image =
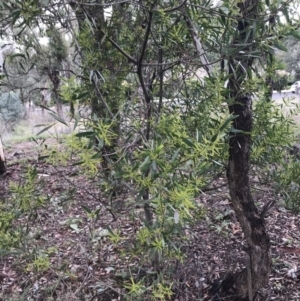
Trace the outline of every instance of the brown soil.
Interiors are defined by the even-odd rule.
[[[144,265],[142,254],[130,256],[128,252],[134,245],[133,237],[140,227],[142,221],[137,217],[141,214],[140,209],[135,209],[135,219],[130,218],[129,214],[124,214],[126,202],[130,201],[131,196],[121,195],[111,204],[98,189],[97,181],[88,179],[82,175],[78,166],[54,166],[37,159],[41,149],[33,142],[25,142],[14,146],[6,155],[9,169],[8,173],[0,179],[0,199],[9,199],[9,183],[21,181],[28,164],[36,168],[42,194],[47,196],[47,201],[36,213],[34,217],[21,217],[18,224],[30,224],[28,236],[20,247],[9,253],[0,252],[0,300],[61,300],[125,300],[126,293],[122,286],[130,281],[130,275],[124,274],[130,270],[132,278],[139,279],[148,272]],[[245,246],[242,233],[229,200],[225,178],[219,178],[214,183],[215,189],[202,193],[197,200],[206,210],[205,215],[191,225],[187,225],[184,230],[185,237],[178,238],[185,255],[184,263],[175,262],[168,265],[172,278],[174,290],[173,300],[220,300],[217,295],[213,298],[210,289],[216,280],[222,278],[228,270],[238,270],[244,268]],[[269,285],[263,293],[266,297],[261,296],[261,300],[300,300],[300,276],[299,269],[300,239],[300,217],[283,208],[279,197],[267,187],[253,183],[253,195],[259,209],[268,202],[275,199],[276,203],[265,218],[271,241],[271,251],[273,262]],[[42,253],[49,259],[50,267],[37,269],[32,264]],[[107,225],[112,229],[119,231],[123,239],[115,245],[107,236]],[[99,210],[99,218],[93,223],[88,217],[82,205],[92,210]],[[50,139],[43,144],[54,144]]]

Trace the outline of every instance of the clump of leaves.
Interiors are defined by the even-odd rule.
[[[41,254],[37,256],[36,256],[34,260],[30,263],[28,264],[26,269],[29,271],[39,272],[43,272],[48,270],[50,268],[51,264],[49,258],[47,254]]]
[[[149,282],[131,277],[129,282],[125,284],[129,298],[137,300],[150,292],[153,300],[170,298],[172,285],[164,277],[172,262],[185,260],[181,248],[185,238],[183,230],[186,224],[191,224],[204,215],[204,211],[196,201],[196,197],[200,194],[202,188],[207,186],[219,172],[223,172],[228,156],[228,140],[229,134],[235,133],[231,126],[232,121],[237,117],[229,114],[224,104],[226,92],[222,78],[207,79],[208,92],[201,84],[191,83],[189,87],[190,99],[185,98],[182,106],[176,105],[163,108],[158,116],[154,114],[149,121],[151,132],[147,140],[143,135],[145,122],[135,110],[129,111],[120,110],[119,114],[129,114],[117,120],[121,123],[118,128],[125,138],[118,138],[115,128],[115,121],[91,117],[86,124],[89,128],[66,139],[64,155],[53,152],[50,158],[58,161],[61,155],[65,158],[74,156],[84,171],[95,178],[102,192],[107,194],[109,199],[116,197],[119,187],[125,187],[134,198],[133,205],[140,207],[147,205],[153,216],[150,221],[134,213],[133,217],[141,220],[142,224],[133,238],[125,238],[119,229],[108,229],[110,240],[122,253],[126,252],[129,256],[142,255],[140,263],[145,266],[152,265],[156,270],[158,278]],[[283,157],[282,150],[294,138],[294,128],[289,115],[285,115],[274,105],[259,98],[254,105],[253,160],[257,167],[256,172],[260,173],[268,163],[278,164]],[[103,158],[104,147],[113,145],[113,157],[108,155],[105,173],[99,164]],[[97,215],[87,207],[83,207],[89,219],[96,220]],[[66,88],[64,92],[68,101],[72,101],[72,92]],[[227,226],[225,222],[216,230],[222,233]],[[132,209],[132,202],[124,205],[124,211]],[[79,86],[75,99],[81,93]],[[253,89],[251,85],[246,89]]]
[[[285,99],[281,105],[270,102],[266,102],[262,96],[254,102],[254,127],[252,135],[253,139],[252,154],[252,159],[254,164],[253,173],[257,175],[261,180],[269,182],[274,186],[276,193],[281,193],[284,199],[286,207],[296,212],[300,212],[300,204],[299,200],[300,194],[300,188],[298,184],[300,179],[300,164],[297,158],[289,155],[288,149],[297,141],[297,133],[299,130],[292,117],[299,114],[300,109],[299,105],[291,100]]]
[[[35,210],[45,203],[46,199],[42,194],[41,189],[44,185],[42,181],[38,181],[38,175],[37,171],[34,167],[28,166],[27,172],[24,176],[24,180],[19,182],[10,182],[11,201],[16,209],[22,212],[29,212]]]
[[[45,202],[47,198],[42,193],[43,182],[39,180],[37,171],[33,166],[28,166],[26,172],[22,174],[19,182],[11,182],[9,187],[10,195],[8,199],[4,200],[1,205],[0,222],[0,248],[4,249],[8,249],[19,246],[26,238],[29,233],[28,223],[35,219],[37,209],[41,207]],[[24,215],[26,213],[27,218],[23,220],[23,225],[18,224],[18,219]]]
[[[254,165],[262,167],[268,164],[277,164],[283,160],[286,156],[286,148],[295,142],[297,129],[292,117],[296,115],[300,112],[300,106],[287,100],[286,100],[280,105],[271,102],[267,102],[261,97],[254,102],[254,126],[252,134],[253,139],[252,154],[252,158]]]
[[[168,280],[169,279],[163,278],[161,274],[157,279],[153,281],[151,286],[147,287],[146,280],[147,279],[137,280],[132,277],[131,276],[128,282],[123,285],[127,291],[126,300],[145,300],[146,295],[150,296],[150,300],[160,300],[164,301],[170,300],[174,293],[172,289],[173,283]]]
[[[83,171],[89,176],[93,177],[98,172],[99,168],[99,164],[101,163],[101,159],[98,152],[94,149],[93,144],[90,140],[82,135],[73,133],[73,134],[67,136],[63,145],[62,149],[57,149],[57,147],[53,147],[45,149],[45,154],[48,163],[55,165],[62,165],[66,166],[72,159],[76,161],[78,165],[80,165]]]
[[[271,177],[275,180],[275,188],[278,194],[280,192],[284,200],[286,207],[296,213],[300,213],[300,184],[299,186],[300,180],[300,161],[293,158],[291,156],[288,162],[283,162],[281,166],[273,168],[270,172]]]

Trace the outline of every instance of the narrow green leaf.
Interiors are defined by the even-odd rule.
[[[269,54],[275,55],[275,49],[272,47],[268,45],[264,45],[264,47],[266,50],[266,52],[271,53]]]
[[[98,144],[98,149],[102,149],[104,146],[104,140],[103,139],[99,139]]]
[[[56,114],[55,111],[54,111],[47,107],[43,105],[39,105],[40,108],[44,109],[53,113]]]
[[[237,129],[233,128],[231,128],[230,131],[232,133],[236,133],[234,134],[240,133],[247,134],[247,132],[245,132],[242,130]]]
[[[73,126],[73,130],[74,132],[76,128],[77,128],[79,120],[79,116],[77,114],[75,117],[74,128]]]
[[[183,137],[182,140],[185,144],[189,146],[194,148],[195,146],[192,141],[188,140],[188,139]]]
[[[32,140],[37,144],[38,144],[38,141],[33,137],[31,137]]]
[[[215,133],[211,139],[212,142],[215,142],[218,136],[218,133],[216,133],[216,135]]]
[[[292,36],[299,40],[300,40],[300,35],[298,31],[292,31],[290,32],[286,35]]]
[[[235,70],[233,66],[231,65],[233,64],[227,63],[229,64],[231,68],[230,68],[233,74],[235,79],[237,79],[237,75]]]
[[[32,65],[31,63],[30,69],[29,67],[28,72],[32,70],[35,65],[34,63]]]
[[[51,112],[48,114],[51,115],[54,119],[63,124],[67,126],[68,126],[68,125],[65,120],[64,120],[56,114]]]
[[[287,52],[287,48],[282,44],[278,42],[274,42],[274,47],[275,47],[280,50],[283,51]]]
[[[22,63],[20,61],[19,64],[21,68],[25,73],[26,71]]]
[[[81,165],[85,162],[81,161],[80,161],[78,162],[72,163],[72,166],[76,166]]]
[[[106,228],[108,232],[112,235],[114,235],[114,233],[112,229],[108,226]]]
[[[226,25],[226,19],[224,15],[224,12],[220,9],[219,8],[220,20],[223,25]]]
[[[250,51],[248,54],[251,56],[260,56],[261,55],[261,51],[260,50],[256,50],[254,51]]]
[[[43,133],[48,130],[52,127],[54,126],[54,124],[50,124],[52,125],[49,125],[44,128],[36,134],[37,136]],[[35,127],[37,127],[36,125]]]
[[[17,54],[9,55],[9,57],[11,60],[17,57],[20,57],[26,59],[26,56],[24,54],[18,53]]]
[[[220,166],[224,166],[224,164],[214,160],[211,161]]]
[[[282,8],[282,10],[281,10],[286,19],[287,22],[290,23],[290,21],[288,9],[286,5],[285,4]]]
[[[143,173],[147,171],[148,170],[151,163],[150,158],[151,157],[147,156],[142,163],[139,168]]]
[[[78,137],[90,137],[95,135],[95,132],[91,131],[87,131],[85,132],[81,132],[76,134],[75,136]]]
[[[81,206],[83,209],[87,214],[91,214],[92,212],[92,210],[86,206],[85,205],[81,205]]]
[[[155,161],[152,161],[152,164],[151,164],[153,171],[158,172],[158,170],[157,165]]]
[[[40,156],[38,157],[38,161],[41,161],[45,159],[49,158],[49,155],[43,155],[45,156]]]
[[[171,162],[172,163],[176,160],[179,154],[180,150],[180,148],[176,150],[172,157]]]
[[[101,152],[97,152],[90,158],[94,159],[98,159],[102,157],[102,153]]]
[[[221,126],[219,130],[222,131],[228,126],[231,121],[238,117],[238,115],[230,115]]]

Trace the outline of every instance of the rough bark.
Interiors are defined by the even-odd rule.
[[[244,298],[250,296],[249,300],[253,300],[253,297],[257,291],[268,283],[268,277],[270,270],[271,261],[269,251],[269,238],[266,232],[263,218],[259,213],[255,205],[251,194],[249,180],[250,156],[251,138],[250,134],[244,133],[239,133],[231,136],[230,140],[230,144],[228,168],[228,179],[231,198],[237,217],[243,230],[248,247],[247,251],[249,259],[248,270],[233,276],[234,282],[232,286],[236,294]],[[247,132],[251,132],[252,126],[252,117],[251,100],[250,96],[243,96],[235,100],[238,102],[230,107],[231,114],[238,115],[234,123],[234,128]],[[252,276],[247,277],[247,273]]]
[[[232,115],[238,116],[233,122],[233,128],[236,130],[231,135],[229,143],[229,157],[227,173],[231,200],[239,222],[242,228],[247,244],[246,269],[236,274],[229,274],[223,281],[221,285],[221,292],[232,290],[231,292],[238,296],[238,300],[253,300],[257,292],[268,283],[268,278],[270,270],[271,262],[269,251],[270,244],[268,235],[265,228],[263,216],[259,214],[252,197],[249,181],[250,159],[252,120],[252,104],[251,95],[244,92],[242,88],[243,82],[247,79],[252,66],[253,60],[246,54],[254,48],[248,45],[255,45],[255,38],[252,32],[252,24],[257,16],[257,1],[246,1],[239,4],[241,16],[237,24],[237,34],[235,39],[231,45],[236,48],[235,55],[229,58],[229,89],[230,93],[229,98],[229,110]]]

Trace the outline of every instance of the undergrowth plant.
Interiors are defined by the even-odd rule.
[[[57,147],[47,147],[44,158],[52,165],[67,165],[71,162],[79,165],[82,172],[97,183],[98,187],[110,202],[104,201],[101,205],[115,216],[120,216],[126,212],[133,212],[132,219],[142,221],[142,225],[138,230],[135,237],[123,237],[120,231],[107,226],[109,238],[123,256],[140,257],[140,262],[133,272],[136,276],[140,268],[145,269],[146,274],[140,277],[126,275],[123,280],[123,285],[127,292],[127,300],[134,300],[148,298],[155,300],[169,300],[174,284],[170,272],[175,268],[174,263],[184,263],[185,257],[182,246],[188,238],[184,231],[185,227],[194,223],[205,215],[205,209],[197,202],[197,198],[201,193],[214,179],[219,174],[225,173],[228,150],[228,135],[232,131],[231,123],[236,117],[229,114],[224,103],[224,88],[219,84],[220,93],[215,94],[208,91],[197,100],[198,90],[204,89],[203,85],[192,83],[189,93],[194,90],[194,97],[185,98],[184,108],[165,106],[158,115],[154,114],[151,123],[151,137],[146,141],[139,132],[145,125],[143,119],[138,117],[135,111],[130,112],[135,121],[128,125],[128,119],[121,118],[125,125],[120,124],[121,132],[127,135],[127,139],[118,138],[119,148],[115,150],[114,161],[103,157],[101,150],[116,137],[112,126],[96,117],[84,121],[85,131],[82,127],[64,139],[62,144]],[[259,175],[260,180],[269,180],[271,175],[277,186],[275,188],[283,192],[288,208],[298,210],[296,200],[300,191],[297,187],[298,167],[287,154],[286,147],[294,142],[295,134],[295,126],[290,117],[298,112],[297,106],[286,113],[272,103],[267,103],[261,96],[254,101],[253,157],[253,175]],[[6,249],[18,246],[27,239],[28,229],[13,226],[20,215],[28,214],[28,223],[36,214],[36,210],[45,204],[46,198],[40,193],[43,183],[37,179],[37,170],[29,167],[27,172],[19,183],[11,183],[10,188],[12,206],[2,204],[5,208],[1,213],[1,246]],[[27,268],[38,272],[48,268],[48,258],[37,253]],[[92,241],[95,236],[95,225],[100,217],[99,212],[87,207],[83,203],[82,207],[91,223],[90,231]],[[129,192],[133,202],[126,199],[122,207],[123,212],[118,212],[118,207],[114,206],[115,198],[121,194]],[[153,215],[152,224],[147,224],[142,209],[146,201],[149,205]],[[144,199],[145,190],[149,195],[149,200]],[[159,276],[153,278],[153,272]],[[120,115],[124,111],[121,106]],[[188,109],[194,113],[189,114]]]
[[[175,262],[184,262],[184,253],[180,250],[185,239],[184,229],[186,224],[192,224],[204,216],[206,210],[196,201],[202,189],[208,186],[213,180],[216,174],[225,172],[228,148],[226,140],[231,128],[231,122],[236,117],[229,114],[225,106],[220,105],[224,101],[221,81],[217,76],[214,85],[218,82],[220,93],[205,89],[202,84],[192,83],[189,93],[194,97],[183,96],[182,107],[164,105],[159,113],[153,103],[153,115],[150,121],[152,135],[146,140],[141,132],[146,125],[140,110],[144,107],[136,106],[123,119],[124,107],[120,106],[119,130],[122,134],[116,137],[114,121],[109,123],[95,116],[84,121],[86,131],[81,129],[68,137],[58,149],[48,147],[45,151],[47,162],[56,165],[66,165],[70,162],[76,162],[87,176],[94,179],[102,192],[111,203],[104,201],[101,205],[118,216],[122,214],[114,204],[114,199],[121,194],[129,192],[135,202],[125,202],[123,209],[126,213],[132,211],[132,204],[136,208],[142,208],[147,201],[154,218],[149,225],[140,210],[136,210],[132,217],[137,220],[142,221],[143,225],[132,238],[125,237],[116,229],[108,228],[110,240],[121,253],[140,257],[140,268],[146,268],[147,274],[153,269],[160,276],[156,279],[148,276],[138,280],[132,277],[124,279],[124,286],[128,291],[128,300],[137,300],[149,295],[152,300],[168,300],[172,293],[172,278],[169,272]],[[66,101],[71,101],[74,108],[78,106],[79,89],[61,88]],[[115,149],[114,157],[104,156],[102,150],[117,138],[120,147]],[[94,219],[93,210],[84,205],[83,208],[89,218]],[[149,200],[144,199],[145,192],[149,194]],[[198,95],[199,90],[207,93]],[[90,235],[94,235],[92,226]],[[78,103],[72,103],[76,98]]]
[[[51,264],[48,256],[46,255],[48,254],[40,254],[36,256],[32,262],[28,263],[26,270],[28,271],[40,273],[38,272],[44,272],[48,270],[50,268]]]
[[[28,244],[28,240],[30,240],[29,234],[31,230],[30,225],[37,219],[37,211],[41,206],[45,205],[47,198],[42,192],[42,189],[44,184],[42,180],[38,179],[38,174],[36,169],[31,166],[27,166],[24,173],[20,174],[20,178],[18,182],[10,181],[9,190],[9,198],[1,201],[0,226],[0,248],[4,251],[13,248],[22,250],[25,252],[29,251],[27,248]],[[18,222],[20,217],[22,218],[22,223]]]
[[[127,190],[134,198],[134,205],[140,208],[147,202],[152,210],[153,222],[149,225],[142,214],[132,215],[136,219],[141,219],[145,224],[138,230],[134,239],[134,248],[118,230],[108,228],[111,240],[121,252],[141,257],[140,265],[154,268],[160,275],[159,281],[153,280],[148,283],[146,278],[137,280],[132,277],[125,281],[124,286],[132,300],[145,295],[155,298],[169,298],[169,291],[172,282],[167,273],[174,261],[184,262],[184,254],[180,249],[186,238],[183,231],[186,224],[191,224],[204,216],[205,210],[196,202],[201,190],[209,185],[217,174],[225,173],[228,153],[228,135],[232,132],[231,123],[236,117],[229,114],[224,104],[226,92],[221,79],[217,77],[210,84],[219,89],[217,93],[204,89],[204,85],[191,82],[189,99],[184,94],[182,107],[164,105],[157,116],[156,106],[151,121],[151,134],[148,140],[143,139],[141,131],[146,125],[139,112],[141,107],[134,107],[127,117],[119,119],[125,124],[120,124],[119,128],[126,138],[118,137],[119,149],[115,149],[115,159],[111,160],[102,156],[101,149],[116,137],[112,126],[96,117],[85,121],[86,131],[81,130],[65,140],[63,152],[50,151],[48,161],[54,164],[66,162],[71,158],[75,159],[89,177],[93,177],[98,183],[99,187],[111,202],[108,209],[117,210],[113,205],[115,197]],[[259,93],[254,102],[254,120],[252,157],[253,163],[253,175],[258,175],[262,181],[270,177],[270,165],[279,170],[287,157],[286,147],[295,141],[295,126],[291,117],[298,113],[299,108],[295,106],[289,109],[288,102],[285,103],[285,109],[265,100]],[[132,211],[132,203],[128,202],[123,209]],[[93,211],[85,206],[85,211],[89,216]],[[147,201],[143,197],[146,191],[150,195]],[[70,95],[69,100],[77,97]],[[121,106],[119,114],[124,112]],[[107,160],[106,164],[102,164],[103,160]],[[258,81],[252,84],[262,84]],[[198,91],[202,91],[201,97]]]
[[[285,206],[289,209],[296,213],[300,213],[300,187],[299,183],[300,179],[300,163],[298,159],[293,156],[288,155],[285,161],[280,165],[273,168],[270,172],[270,176],[274,182],[274,187],[276,192],[282,196]]]
[[[291,154],[294,145],[298,143],[298,138],[299,126],[296,125],[294,118],[299,114],[300,110],[299,104],[293,99],[285,99],[281,106],[272,102],[266,102],[262,98],[254,103],[254,121],[252,154],[253,166],[253,175],[257,175],[262,183],[269,183],[273,188],[275,193],[282,196],[285,207],[299,213],[300,207],[299,197],[300,193],[299,183],[300,173],[300,168],[297,154]]]
[[[291,177],[297,177],[294,166],[289,167],[286,177],[283,172],[284,164],[290,160],[284,149],[295,141],[292,120],[271,102],[272,82],[278,67],[274,60],[275,48],[284,50],[283,39],[289,36],[299,37],[297,13],[287,3],[225,0],[220,2],[192,0],[179,3],[168,1],[111,3],[110,9],[98,1],[90,1],[89,5],[80,5],[76,2],[54,2],[34,4],[21,4],[10,1],[3,6],[3,25],[10,23],[28,59],[39,49],[37,39],[20,38],[29,28],[40,29],[41,37],[48,33],[49,45],[61,40],[60,31],[70,38],[70,48],[74,48],[72,62],[67,62],[67,51],[58,51],[62,43],[54,43],[51,53],[52,66],[42,64],[50,79],[57,104],[68,103],[75,130],[58,149],[50,148],[45,151],[48,162],[54,165],[77,165],[102,194],[98,201],[114,219],[124,216],[131,216],[138,226],[133,237],[122,237],[122,230],[107,226],[112,245],[123,254],[127,252],[132,259],[139,255],[142,259],[135,265],[146,270],[146,277],[136,272],[124,279],[123,286],[130,300],[170,300],[174,288],[171,272],[178,262],[184,262],[184,241],[189,238],[184,230],[205,215],[205,209],[197,202],[202,191],[211,185],[218,176],[226,174],[232,203],[249,247],[251,277],[250,286],[246,270],[232,277],[238,296],[252,300],[262,285],[266,284],[270,273],[269,240],[262,216],[258,218],[249,183],[249,175],[264,181],[272,175],[279,187],[286,189],[292,185]],[[35,193],[35,174],[29,173],[23,185],[11,185],[12,199],[17,208],[10,208],[14,213],[32,215],[43,202],[39,195],[30,199],[30,195]],[[81,204],[91,225],[90,232],[95,232],[94,224],[98,223],[96,211]],[[16,215],[3,217],[3,227],[9,229]],[[59,116],[52,115],[59,123],[68,124]],[[73,224],[73,231],[80,232],[77,224]],[[82,116],[83,109],[87,107],[87,116]],[[155,272],[155,277],[148,276],[148,271]],[[51,18],[46,18],[51,5]],[[35,266],[44,266],[37,260]],[[31,68],[39,68],[34,62]],[[218,290],[222,291],[222,281]]]
[[[252,137],[253,137],[252,154],[252,158],[254,166],[265,167],[282,162],[287,157],[288,149],[290,146],[297,142],[297,127],[295,122],[293,119],[300,111],[300,106],[293,100],[285,99],[283,103],[279,105],[273,102],[266,102],[263,97],[262,97],[254,102],[254,125]]]

